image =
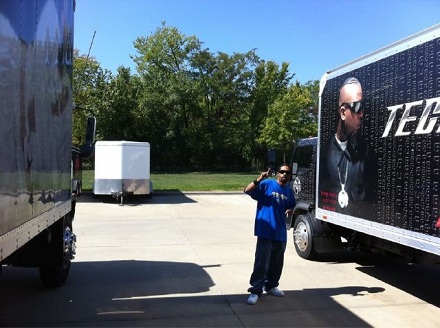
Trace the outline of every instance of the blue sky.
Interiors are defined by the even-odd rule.
[[[89,54],[100,63],[102,68],[111,70],[114,74],[118,66],[130,67],[135,74],[135,66],[130,56],[138,54],[132,44],[138,36],[149,37],[165,21],[167,26],[175,27],[186,36],[194,35],[213,53],[220,51],[225,53],[244,52],[255,49],[258,56],[266,61],[271,60],[278,63],[289,62],[290,72],[295,74],[294,79],[304,83],[310,80],[318,80],[325,72],[431,26],[440,23],[440,0],[76,0],[75,25],[75,48],[87,55],[95,30],[96,34]]]

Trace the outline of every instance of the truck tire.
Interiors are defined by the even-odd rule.
[[[293,233],[293,239],[295,247],[296,252],[300,257],[305,259],[312,260],[316,258],[317,254],[314,248],[313,241],[313,231],[310,216],[310,214],[299,214],[295,219]]]
[[[52,232],[52,237],[49,243],[50,251],[51,256],[48,263],[46,263],[39,268],[40,274],[40,278],[43,284],[48,287],[58,287],[64,284],[68,276],[70,269],[71,261],[75,252],[75,244],[76,238],[72,231],[72,220],[69,214],[55,223]]]

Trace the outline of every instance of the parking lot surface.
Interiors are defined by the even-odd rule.
[[[60,289],[47,290],[40,284],[37,269],[4,267],[0,280],[1,299],[0,326],[51,326],[188,327],[440,327],[439,268],[435,266],[409,265],[401,259],[392,259],[364,254],[342,252],[329,255],[317,262],[303,260],[295,254],[290,230],[283,274],[279,286],[285,293],[284,299],[265,295],[254,306],[246,304],[248,283],[252,268],[256,240],[253,234],[253,221],[256,203],[248,196],[241,193],[161,193],[150,198],[127,198],[123,206],[110,198],[94,198],[86,194],[77,205],[74,229],[78,239],[76,258],[73,262],[68,280]]]

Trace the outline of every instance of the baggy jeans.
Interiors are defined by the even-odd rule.
[[[283,267],[284,259],[284,255],[286,247],[286,242],[274,241],[260,237],[258,237],[257,240],[253,272],[250,278],[250,283],[252,287],[247,290],[254,294],[261,295],[263,291],[263,287],[267,290],[278,286]]]

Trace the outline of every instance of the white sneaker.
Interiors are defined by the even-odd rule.
[[[284,292],[277,288],[278,287],[274,287],[266,291],[266,293],[271,295],[274,296],[280,297],[284,297]]]
[[[251,293],[249,297],[248,296],[247,304],[254,305],[257,303],[259,296],[256,294]]]

